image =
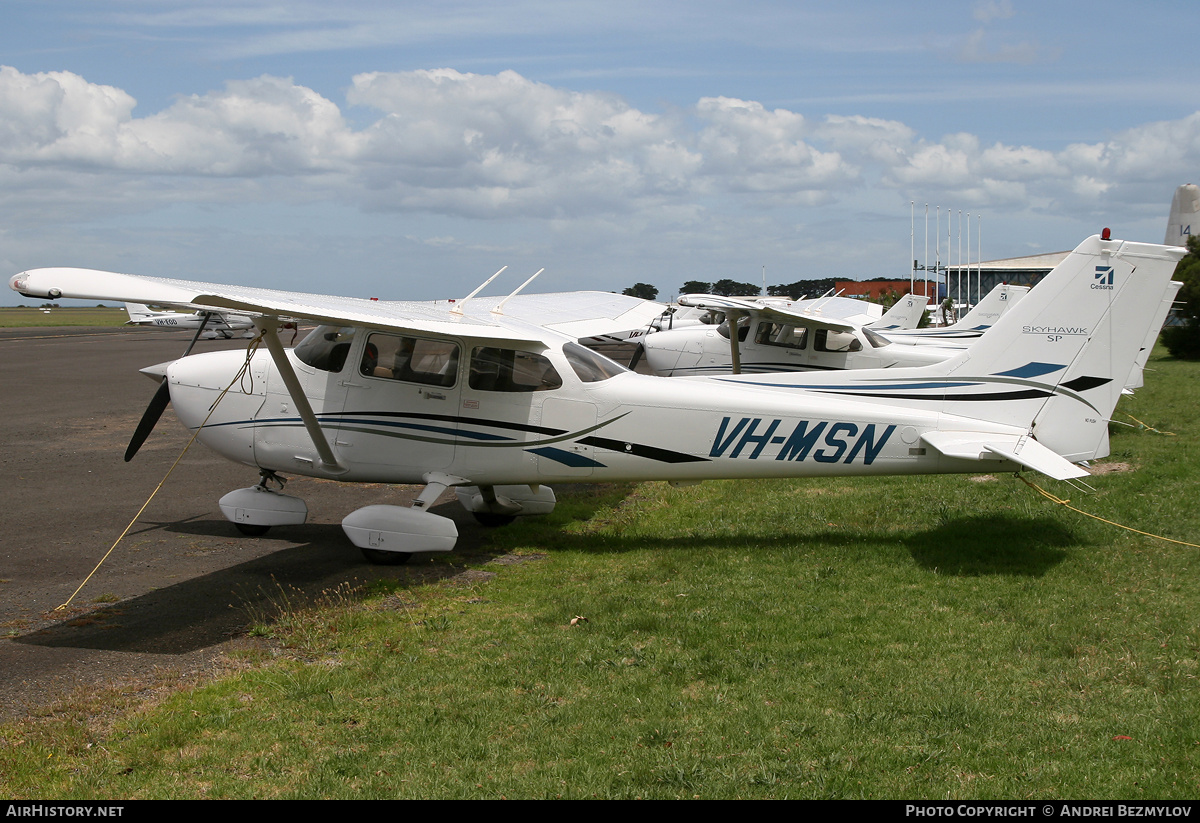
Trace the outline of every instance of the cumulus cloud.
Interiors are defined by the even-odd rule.
[[[369,112],[364,126],[352,127],[337,103],[290,79],[269,76],[230,82],[221,90],[181,97],[161,111],[138,116],[135,99],[121,89],[95,84],[67,71],[27,74],[4,66],[0,73],[0,197],[17,198],[35,211],[60,201],[74,208],[152,208],[165,202],[331,200],[374,211],[406,211],[478,218],[536,217],[562,221],[696,222],[701,214],[829,203],[863,190],[895,193],[899,200],[945,195],[973,205],[1093,204],[1152,182],[1173,185],[1200,167],[1200,113],[1128,130],[1094,143],[1072,145],[1058,151],[995,142],[967,133],[928,139],[903,122],[845,115],[818,117],[729,97],[704,97],[686,112],[643,112],[615,94],[571,91],[530,80],[513,71],[484,76],[445,69],[354,76],[344,102]]]

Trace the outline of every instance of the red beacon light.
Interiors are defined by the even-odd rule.
[[[1101,235],[1101,239],[1106,241],[1111,240],[1111,228],[1106,227],[1102,229]]]

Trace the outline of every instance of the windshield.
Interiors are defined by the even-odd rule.
[[[615,362],[593,351],[575,343],[566,343],[563,347],[563,352],[570,365],[582,382],[601,382],[629,370]]]
[[[319,326],[294,348],[294,353],[300,361],[314,368],[335,373],[341,372],[354,340],[356,330],[352,327]]]

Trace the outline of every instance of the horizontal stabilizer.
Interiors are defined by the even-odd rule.
[[[970,460],[1006,459],[1042,473],[1055,479],[1064,480],[1088,476],[1088,472],[1067,460],[1029,436],[1023,436],[969,432],[939,432],[923,434],[920,440],[946,457]]]

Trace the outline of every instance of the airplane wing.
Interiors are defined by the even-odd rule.
[[[710,295],[680,295],[678,302],[682,305],[727,312],[738,311],[774,321],[794,325],[803,325],[814,328],[825,328],[843,331],[852,331],[861,325],[841,318],[826,316],[785,305],[759,302],[753,299]]]
[[[454,312],[455,304],[448,302],[383,301],[282,291],[71,268],[46,268],[24,271],[10,278],[10,287],[26,296],[56,299],[62,297],[159,304],[189,310],[234,311],[254,317],[271,316],[307,319],[316,323],[455,335],[525,343],[541,343],[545,338],[542,328],[575,337],[578,330],[593,334],[616,331],[643,325],[663,311],[660,304],[621,295],[598,292],[516,296],[505,302],[500,313],[494,312],[496,298],[481,298],[465,303],[469,310]]]

